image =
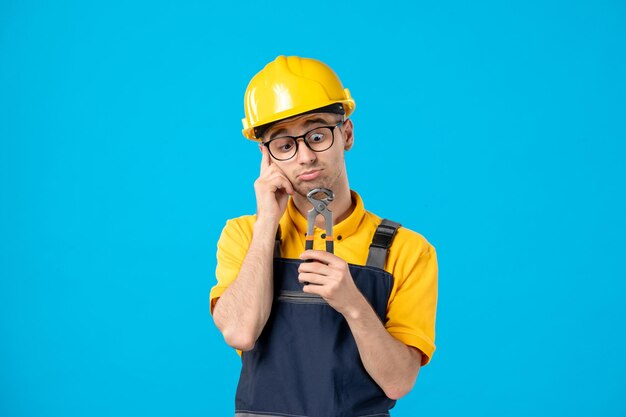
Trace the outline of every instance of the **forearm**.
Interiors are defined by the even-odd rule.
[[[421,365],[421,351],[408,346],[393,337],[386,329],[374,311],[363,296],[361,301],[352,309],[344,315],[355,339],[361,359],[367,372],[382,389],[389,398],[397,399],[407,394],[412,388],[416,380]]]
[[[254,226],[252,240],[237,277],[227,288],[216,303],[213,313],[214,321],[229,345],[243,351],[252,349],[268,319],[271,309],[273,297],[273,253],[277,223],[257,221]]]

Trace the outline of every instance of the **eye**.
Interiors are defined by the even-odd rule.
[[[324,141],[325,137],[326,136],[322,133],[316,133],[318,132],[311,134],[308,139],[309,142],[312,143],[318,143]]]
[[[288,142],[287,143],[281,144],[279,148],[279,150],[285,152],[285,151],[289,151],[293,146],[293,144]]]
[[[273,140],[270,144],[271,150],[276,153],[286,153],[291,151],[291,150],[294,146],[295,145],[293,140],[289,138],[280,138]]]

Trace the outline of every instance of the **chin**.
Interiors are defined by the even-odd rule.
[[[303,196],[306,197],[309,191],[316,188],[331,188],[319,182],[305,182],[307,183],[303,183],[297,187],[296,192],[297,192]]]

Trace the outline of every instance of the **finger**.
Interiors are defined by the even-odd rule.
[[[271,187],[272,191],[283,190],[289,194],[293,194],[293,189],[289,180],[280,174],[275,174],[266,180],[268,185]]]
[[[324,276],[318,274],[310,273],[299,273],[298,278],[299,282],[307,284],[322,285],[326,284],[328,279]]]
[[[316,261],[314,262],[306,262],[299,265],[298,269],[299,273],[312,273],[327,276],[331,274],[331,268],[325,264]]]
[[[262,154],[260,170],[262,174],[271,164],[271,161],[268,149],[261,143],[260,142],[259,147],[260,149]]]
[[[324,292],[325,294],[324,286],[320,285],[304,285],[302,289],[303,293],[314,294],[323,297],[322,292]]]
[[[313,260],[328,265],[337,265],[345,263],[343,260],[335,255],[328,252],[315,250],[307,250],[300,255],[300,259],[305,260]]]
[[[287,178],[281,171],[276,171],[270,179],[271,183],[278,189],[281,188],[285,190],[288,194],[293,195],[293,187],[291,183]]]

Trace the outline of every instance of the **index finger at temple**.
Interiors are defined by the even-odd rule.
[[[261,143],[259,146],[261,150],[262,155],[261,164],[260,166],[261,172],[265,171],[271,164],[269,153],[267,148]]]

